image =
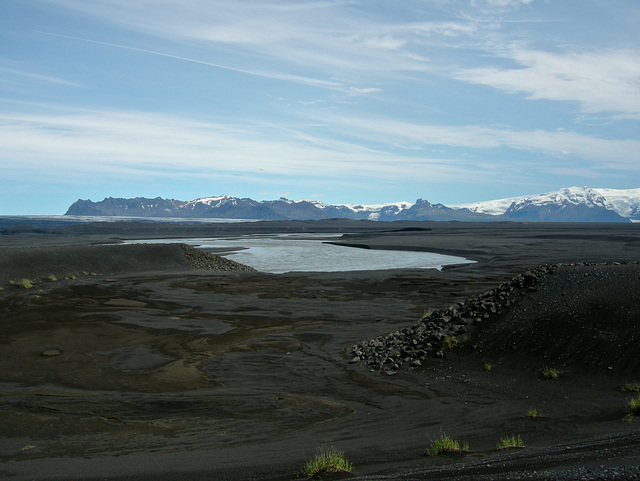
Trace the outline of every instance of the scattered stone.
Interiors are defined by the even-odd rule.
[[[53,357],[61,355],[63,352],[62,350],[58,349],[50,349],[43,351],[41,354],[41,356],[46,357]]]

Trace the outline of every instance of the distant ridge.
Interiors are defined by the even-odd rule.
[[[341,218],[357,220],[400,221],[472,221],[477,222],[500,221],[569,222],[621,222],[640,221],[640,189],[621,190],[611,189],[593,189],[586,187],[570,187],[557,191],[533,196],[504,199],[448,207],[442,204],[433,204],[420,198],[414,203],[402,202],[378,205],[332,205],[316,201],[281,199],[264,201],[222,195],[186,201],[157,197],[152,199],[140,197],[126,199],[109,197],[99,202],[80,199],[71,205],[64,215],[87,216],[111,216],[202,219],[293,220],[315,220]]]
[[[388,221],[398,220],[489,221],[495,220],[495,216],[474,212],[464,209],[453,209],[440,204],[430,204],[427,200],[418,199],[414,204],[403,202],[373,206],[357,205],[331,205],[316,201],[294,201],[283,197],[277,200],[259,201],[248,198],[239,198],[223,195],[214,197],[201,198],[189,201],[183,201],[158,197],[153,199],[139,197],[130,199],[108,197],[101,201],[79,200],[70,206],[65,215],[88,216],[117,216],[138,217],[209,218],[265,220],[316,220],[336,218]]]

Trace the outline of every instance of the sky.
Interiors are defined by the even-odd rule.
[[[0,15],[0,215],[61,214],[77,199],[101,200],[106,197],[160,197],[187,200],[224,194],[261,200],[280,198],[316,200],[331,204],[376,204],[423,199],[448,205],[541,193],[571,186],[640,188],[640,1],[631,0],[1,0]]]

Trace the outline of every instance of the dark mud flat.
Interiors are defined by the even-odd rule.
[[[640,382],[635,366],[640,353],[637,336],[640,244],[640,225],[479,224],[443,223],[380,224],[333,222],[200,226],[114,224],[5,232],[0,239],[0,473],[8,479],[298,479],[301,466],[323,444],[339,447],[355,465],[354,475],[367,479],[633,479],[638,476],[640,419],[625,420],[627,401],[637,393],[620,392],[620,384]],[[122,238],[227,235],[260,232],[352,232],[340,241],[372,248],[427,250],[464,256],[478,262],[439,271],[405,270],[338,273],[294,273],[275,275],[240,270],[229,264],[198,264],[180,247],[127,246],[127,256],[112,250],[126,247],[95,245]],[[427,311],[437,311],[478,296],[539,265],[585,263],[558,267],[536,284],[515,292],[512,301],[468,330],[461,347],[424,359],[420,367],[404,366],[391,376],[352,359],[352,345],[413,325]],[[470,445],[464,455],[427,457],[425,447],[443,432]],[[500,437],[520,433],[527,447],[513,452],[495,451]],[[561,374],[557,380],[542,380],[538,370],[554,366]],[[26,277],[36,284],[28,290],[8,282]],[[538,411],[535,420],[524,417],[532,408]]]

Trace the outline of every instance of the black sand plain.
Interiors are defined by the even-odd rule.
[[[107,223],[49,227],[11,226],[0,230],[0,475],[8,479],[300,480],[300,468],[322,445],[338,447],[353,464],[357,479],[640,479],[640,418],[627,415],[627,402],[639,393],[620,391],[623,383],[640,383],[640,224],[385,223],[330,220],[313,222],[267,222],[201,225]],[[345,233],[338,242],[358,248],[421,250],[458,255],[477,262],[442,269],[270,274],[241,269],[232,263],[212,259],[178,245],[111,245],[123,239],[194,237],[288,232]],[[554,266],[534,284],[515,290],[509,302],[467,329],[458,346],[439,357],[429,355],[415,368],[404,365],[390,375],[353,360],[352,345],[413,325],[425,315],[477,297],[540,265]],[[464,454],[428,457],[425,448],[443,433],[470,445]],[[500,437],[520,434],[527,447],[507,452],[495,449]],[[546,366],[559,370],[558,380],[543,380],[538,372]],[[18,286],[20,279],[32,280],[32,288]],[[534,420],[525,415],[535,408]]]

